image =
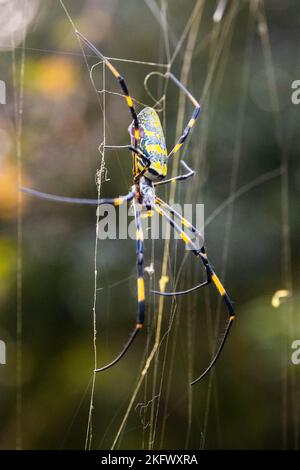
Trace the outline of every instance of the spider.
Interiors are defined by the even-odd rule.
[[[153,291],[155,295],[170,296],[184,295],[213,283],[224,302],[229,316],[224,335],[210,363],[203,373],[190,384],[193,385],[207,375],[216,362],[224,346],[235,316],[234,310],[229,296],[215,272],[208,258],[204,244],[199,248],[194,242],[191,237],[182,230],[182,224],[195,235],[202,238],[200,232],[187,220],[160,198],[156,194],[155,190],[157,186],[187,179],[193,176],[195,172],[182,160],[181,164],[186,172],[170,179],[166,179],[168,159],[179,151],[189,136],[200,113],[200,104],[177,78],[169,71],[164,74],[165,78],[170,78],[178,88],[183,91],[194,106],[192,115],[182,134],[171,151],[167,152],[164,134],[158,114],[153,108],[145,107],[138,115],[125,80],[115,67],[83,34],[76,30],[76,34],[85,45],[101,60],[117,80],[122,91],[133,121],[129,127],[130,145],[114,146],[104,146],[108,149],[126,149],[132,152],[133,164],[133,185],[128,194],[114,198],[92,199],[75,198],[52,195],[24,187],[20,188],[23,192],[42,198],[61,202],[96,205],[109,204],[116,207],[126,203],[132,201],[136,226],[137,262],[137,300],[138,308],[136,324],[127,342],[121,351],[112,361],[96,370],[97,373],[108,369],[115,365],[126,353],[143,326],[145,318],[145,289],[143,271],[144,247],[141,220],[141,207],[147,210],[149,217],[155,211],[170,224],[173,229],[179,234],[183,242],[189,245],[193,254],[201,261],[206,271],[206,280],[190,289],[175,292]],[[179,219],[181,226],[174,220]]]

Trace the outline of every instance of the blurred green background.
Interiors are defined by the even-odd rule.
[[[183,0],[166,1],[66,0],[65,4],[76,26],[108,57],[159,63],[168,63],[163,30],[165,11],[171,56],[188,24],[187,34],[172,65],[172,72],[182,79],[182,67],[191,57],[191,66],[186,76],[188,88],[204,107],[183,155],[196,172],[194,179],[176,186],[175,202],[205,203],[205,238],[209,257],[234,301],[237,317],[232,333],[213,373],[191,389],[188,383],[208,365],[212,347],[219,343],[227,319],[213,286],[176,300],[166,299],[157,367],[157,385],[153,388],[153,362],[132,409],[117,448],[148,448],[150,435],[153,448],[264,449],[297,448],[299,441],[300,366],[291,364],[291,342],[300,338],[299,315],[299,233],[300,143],[299,120],[300,106],[291,104],[292,82],[300,77],[300,10],[298,0],[228,1],[221,23],[212,20],[218,2]],[[6,83],[6,104],[0,107],[0,338],[7,344],[7,365],[0,365],[0,448],[51,449],[84,448],[93,368],[93,305],[96,208],[58,204],[22,196],[22,244],[17,243],[18,127],[20,132],[22,174],[23,184],[47,192],[68,196],[98,197],[94,178],[102,157],[97,149],[103,138],[102,94],[95,94],[77,38],[59,1],[1,1],[0,78]],[[145,265],[154,264],[154,275],[146,274],[147,314],[146,327],[126,356],[116,367],[96,377],[93,417],[93,448],[110,448],[122,420],[147,355],[153,344],[159,302],[149,291],[160,284],[164,241],[145,243]],[[102,365],[114,357],[128,337],[136,317],[135,244],[131,239],[99,241],[97,257],[97,365]],[[192,255],[186,256],[180,244],[172,241],[170,248],[167,289],[187,288],[200,282],[205,274]],[[131,158],[125,151],[105,153],[108,180],[102,184],[102,196],[125,194],[131,184]],[[118,145],[127,144],[130,115],[121,97],[106,93],[106,142]],[[126,78],[132,95],[137,101],[153,105],[143,85],[145,75],[161,68],[117,60],[113,63]],[[166,95],[166,112],[161,113],[169,149],[174,142],[178,112],[178,90],[170,83]],[[22,294],[22,374],[18,373],[17,349],[17,296]],[[288,289],[291,295],[276,309],[271,304],[272,296],[280,289]],[[163,80],[155,78],[148,84],[156,97],[161,95]],[[17,252],[22,258],[22,292],[17,287]],[[120,93],[117,85],[107,71],[105,89]],[[102,65],[93,74],[97,89],[103,89]],[[23,124],[20,128],[20,89],[23,93]],[[254,181],[257,185],[239,195],[238,189]],[[209,217],[229,197],[229,203],[214,217]],[[27,31],[24,51],[21,43],[25,25]],[[184,122],[188,120],[191,108],[186,104]],[[168,201],[168,188],[158,191]],[[23,50],[24,79],[20,81]],[[22,388],[22,410],[17,399]],[[97,59],[88,57],[90,67]],[[22,387],[16,385],[22,376]]]

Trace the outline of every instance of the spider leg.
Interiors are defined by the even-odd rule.
[[[133,101],[129,93],[125,80],[117,70],[111,63],[83,34],[76,30],[77,36],[102,60],[118,81],[123,92],[133,120],[134,132],[134,146],[128,146],[129,149],[133,151],[135,157],[134,160],[134,170],[135,180],[141,176],[138,171],[137,162],[137,154],[142,158],[148,158],[140,152],[137,148],[139,137],[139,124],[137,114],[134,107]],[[121,196],[120,198],[110,199],[102,199],[99,201],[96,199],[72,198],[53,195],[41,192],[25,187],[21,187],[20,190],[37,197],[58,202],[93,205],[106,204],[121,205],[125,200],[129,200],[133,199],[135,193],[130,192],[127,196]],[[112,148],[112,146],[107,146],[107,148]]]
[[[140,210],[135,200],[134,199],[133,204],[135,216],[136,228],[136,237],[137,245],[136,249],[137,253],[137,282],[138,304],[138,312],[137,323],[136,327],[141,329],[143,325],[145,317],[145,292],[143,272],[144,250],[144,239],[140,215]]]
[[[154,186],[162,185],[171,183],[172,182],[185,180],[189,178],[195,174],[195,171],[190,168],[186,163],[185,161],[181,160],[181,162],[180,162],[187,172],[187,173],[165,180],[164,180],[160,182],[154,183]]]
[[[125,98],[128,107],[133,120],[134,134],[134,148],[136,149],[138,145],[139,135],[139,123],[138,118],[133,102],[132,98],[129,93],[128,87],[124,78],[106,57],[86,38],[83,34],[76,30],[77,35],[95,54],[105,64],[115,77],[118,81]],[[136,157],[135,159],[134,169],[135,177],[137,174],[137,168]]]
[[[21,187],[19,190],[32,196],[47,200],[58,202],[68,203],[75,204],[92,205],[96,206],[106,204],[110,204],[115,206],[119,206],[126,202],[131,201],[134,197],[136,193],[136,189],[134,188],[126,195],[121,196],[114,198],[91,199],[83,198],[76,198],[60,196],[42,192],[29,188],[25,187]]]
[[[103,199],[97,200],[99,199],[77,198],[67,197],[46,193],[39,191],[26,187],[20,187],[19,190],[32,196],[47,200],[51,200],[57,202],[69,203],[73,204],[92,205],[111,204],[117,206],[122,204],[123,202],[132,200],[135,194],[135,190],[128,193],[127,195],[116,198]],[[148,168],[151,164],[150,159],[146,156],[139,150],[130,145],[125,145],[123,146],[104,146],[104,148],[109,149],[128,149],[135,153],[140,158],[146,161],[147,164],[142,171],[137,173],[135,180],[139,179]]]
[[[187,294],[194,291],[207,285],[211,282],[211,279],[207,279],[207,280],[189,289],[182,291],[169,292],[165,292],[153,290],[151,290],[151,292],[157,295],[168,296],[179,296]]]
[[[197,100],[193,96],[186,88],[171,72],[167,72],[165,77],[168,77],[183,91],[194,106],[194,110],[190,119],[182,134],[173,148],[170,152],[168,156],[169,157],[173,155],[178,152],[178,151],[182,146],[188,137],[200,113],[201,107]]]
[[[124,347],[115,359],[108,364],[102,367],[95,370],[95,372],[100,372],[106,370],[116,364],[124,356],[136,337],[139,332],[142,328],[144,323],[145,315],[145,292],[143,272],[143,233],[140,218],[140,210],[137,206],[135,198],[133,202],[136,226],[137,258],[137,287],[138,305],[138,309],[137,320],[136,325],[127,342]]]
[[[122,350],[114,360],[102,367],[95,369],[95,372],[102,372],[110,368],[120,361],[121,359],[126,353],[129,348],[133,342],[135,338],[140,330],[136,327],[130,335],[129,339]]]
[[[175,216],[180,220],[181,226],[185,227],[193,233],[197,238],[201,240],[202,245],[203,245],[204,239],[203,234],[194,226],[184,217],[172,207],[160,198],[157,195],[155,198],[155,202],[160,206],[161,206],[169,212],[173,217]]]
[[[202,374],[191,383],[192,386],[205,377],[215,364],[221,353],[224,346],[233,322],[235,315],[231,301],[226,291],[218,277],[214,271],[208,259],[204,246],[199,251],[191,239],[179,226],[159,204],[155,203],[153,207],[161,216],[166,218],[171,226],[179,233],[184,243],[192,247],[192,251],[196,256],[200,258],[206,270],[208,278],[212,283],[213,282],[218,292],[221,296],[226,307],[229,317],[222,340],[213,358],[208,366]]]

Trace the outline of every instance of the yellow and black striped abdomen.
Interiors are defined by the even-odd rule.
[[[167,150],[163,131],[159,117],[155,110],[149,107],[145,107],[138,115],[139,127],[139,136],[138,147],[144,155],[148,157],[151,162],[151,165],[145,173],[145,176],[152,180],[161,180],[166,176],[167,170],[166,160],[167,156]],[[138,167],[141,172],[146,164],[142,159],[138,159]],[[133,123],[129,128],[132,139],[133,137]]]

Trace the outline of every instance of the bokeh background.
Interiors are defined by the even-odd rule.
[[[205,203],[207,251],[233,300],[238,315],[229,339],[213,373],[191,389],[188,382],[205,368],[224,331],[226,315],[213,287],[164,303],[161,342],[157,359],[153,361],[116,446],[121,449],[159,448],[254,449],[298,448],[299,442],[300,365],[291,364],[292,342],[300,338],[299,315],[299,203],[300,171],[299,106],[291,103],[291,83],[300,78],[300,9],[298,0],[228,0],[221,22],[212,21],[218,1],[65,0],[65,4],[75,24],[107,57],[168,64],[168,42],[171,56],[178,45],[178,51],[171,70],[203,104],[202,114],[182,155],[197,172],[192,181],[176,185],[175,202]],[[0,365],[0,449],[82,449],[85,445],[94,362],[93,339],[94,267],[96,208],[56,204],[17,194],[19,183],[47,192],[68,196],[97,197],[96,176],[102,158],[97,146],[103,141],[103,96],[93,88],[85,59],[70,23],[59,1],[0,1],[0,79],[6,83],[6,102],[0,109],[0,338],[7,344],[7,365]],[[162,267],[164,241],[145,242],[145,266],[153,264],[154,273],[146,273],[147,313],[146,327],[126,356],[116,367],[96,377],[94,396],[92,449],[111,447],[154,339],[158,305],[149,288],[158,288]],[[100,240],[97,251],[96,313],[97,321],[97,358],[99,366],[110,360],[125,342],[136,318],[135,264],[135,242],[130,240]],[[196,285],[205,274],[191,254],[187,256],[179,243],[171,241],[168,259],[169,290]],[[131,183],[131,158],[125,151],[105,153],[106,175],[100,194],[107,196],[125,194]],[[106,93],[105,98],[106,143],[127,144],[130,118],[122,96]],[[169,84],[161,115],[170,149],[182,116],[186,122],[192,109],[182,102],[175,85]],[[144,77],[149,72],[163,70],[159,66],[117,60],[113,63],[126,77],[132,96],[141,103],[154,104],[144,89]],[[154,96],[161,97],[165,82],[158,76],[148,83]],[[275,291],[286,288],[290,295],[275,309],[271,302]],[[103,89],[103,69],[100,64],[92,73],[97,90]],[[118,93],[118,86],[106,71],[105,89]],[[168,202],[170,194],[168,188],[158,191]],[[89,68],[98,61],[89,55]],[[153,382],[156,363],[157,381]]]

